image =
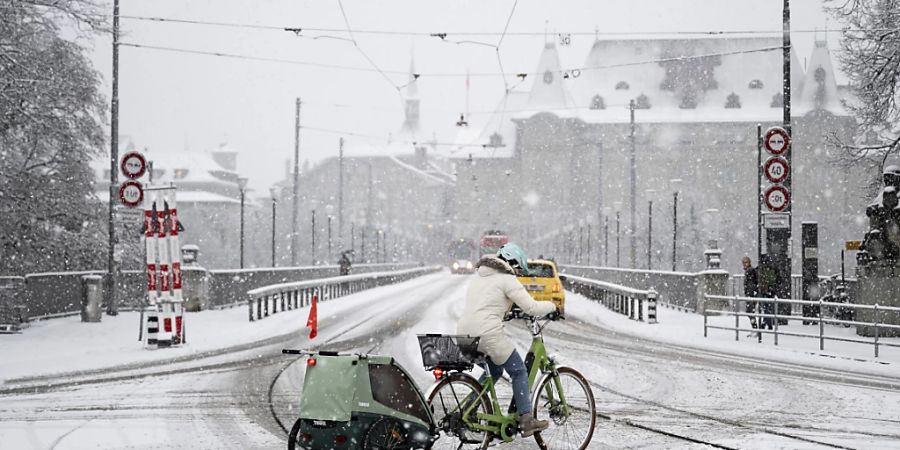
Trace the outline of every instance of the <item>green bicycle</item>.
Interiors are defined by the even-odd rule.
[[[477,351],[478,339],[467,336],[430,335],[418,335],[424,364],[427,370],[433,370],[436,380],[425,396],[432,410],[435,426],[442,436],[434,445],[434,449],[486,449],[493,440],[498,438],[507,443],[516,439],[518,431],[518,415],[510,405],[510,413],[504,415],[495,388],[495,383],[485,365],[484,355]],[[595,400],[587,380],[575,369],[559,365],[547,354],[541,331],[552,320],[548,318],[537,319],[519,312],[511,313],[512,317],[529,322],[533,339],[525,360],[532,392],[532,407],[535,418],[548,420],[551,427],[533,436],[541,449],[585,449],[591,440],[596,423]],[[466,372],[474,368],[476,363],[486,369],[481,382]]]

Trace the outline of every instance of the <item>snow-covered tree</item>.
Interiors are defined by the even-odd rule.
[[[85,56],[86,50],[60,36],[60,24],[73,25],[79,32],[103,30],[104,20],[96,4],[86,0],[0,0],[0,231],[0,274],[18,274],[38,270],[102,268],[105,222],[101,207],[93,196],[93,174],[87,163],[103,150],[104,134],[102,125],[105,103],[99,91],[99,76]]]
[[[900,147],[900,96],[898,92],[900,79],[900,0],[829,0],[829,11],[846,26],[841,42],[840,63],[858,100],[848,105],[860,122],[862,134],[855,143],[844,143],[850,157],[856,161],[865,160],[883,165],[889,156],[896,155]]]

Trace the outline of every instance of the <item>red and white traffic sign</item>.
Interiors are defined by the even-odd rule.
[[[119,191],[119,195],[120,199],[124,205],[132,208],[140,205],[143,200],[144,195],[142,183],[134,180],[128,180],[121,184]]]
[[[763,145],[768,152],[774,155],[780,155],[788,149],[790,144],[790,137],[785,129],[780,127],[771,127],[765,132],[763,139]]]
[[[785,210],[790,203],[790,194],[788,190],[782,186],[776,185],[768,188],[764,195],[764,200],[768,209],[773,212],[780,212]]]
[[[130,179],[135,179],[139,178],[145,174],[147,168],[146,159],[141,153],[134,151],[130,151],[123,155],[120,165],[120,168],[123,174]]]
[[[786,159],[780,156],[776,156],[768,159],[764,164],[764,172],[767,179],[773,183],[782,183],[788,178],[790,171],[788,163]]]

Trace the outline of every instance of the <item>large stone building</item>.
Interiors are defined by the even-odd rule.
[[[632,266],[629,233],[632,215],[631,183],[635,182],[635,268],[672,268],[674,192],[678,191],[677,269],[699,269],[706,240],[716,238],[726,253],[725,267],[737,271],[739,256],[756,253],[757,123],[764,128],[782,123],[782,55],[780,38],[751,36],[724,38],[596,40],[580,70],[564,70],[555,46],[547,43],[539,58],[530,92],[509,92],[492,115],[461,133],[455,159],[457,181],[454,212],[459,223],[472,223],[471,234],[486,226],[506,229],[514,239],[526,241],[537,251],[584,262],[616,264],[616,216],[620,217],[620,266]],[[862,235],[862,170],[834,165],[837,150],[825,143],[830,135],[846,140],[856,135],[856,123],[844,107],[846,92],[837,82],[826,42],[818,41],[804,68],[794,53],[791,76],[793,139],[793,223],[795,266],[798,262],[800,222],[818,221],[823,272],[838,270],[841,242]],[[632,181],[630,161],[632,128],[634,132],[635,177]],[[652,244],[648,257],[650,202],[653,201]],[[629,103],[635,100],[633,129]]]

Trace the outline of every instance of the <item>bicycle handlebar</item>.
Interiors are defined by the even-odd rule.
[[[545,320],[550,321],[565,320],[565,316],[556,310],[542,317],[536,317],[525,313],[519,308],[514,305],[506,314],[504,317],[504,321],[510,321],[516,319],[530,321]]]

